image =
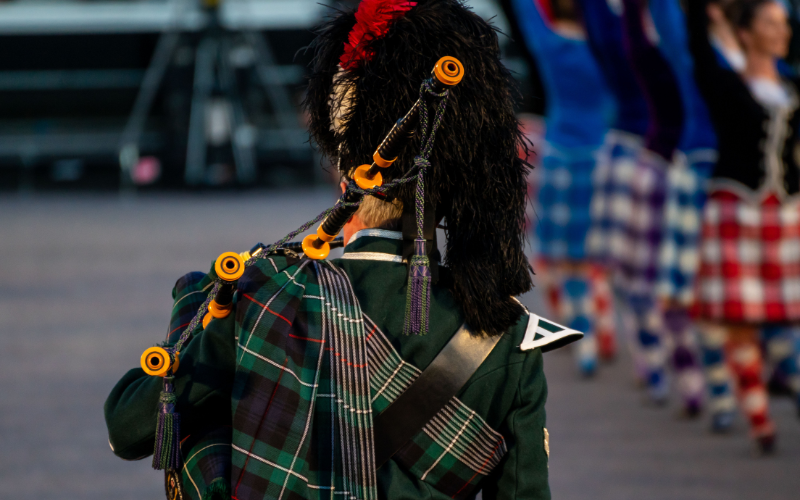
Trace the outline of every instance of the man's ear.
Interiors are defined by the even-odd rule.
[[[342,194],[344,194],[346,190],[347,184],[347,182],[343,181],[341,181],[340,184],[340,186]]]

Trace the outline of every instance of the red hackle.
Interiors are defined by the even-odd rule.
[[[346,70],[352,70],[364,62],[369,60],[375,55],[368,50],[369,42],[384,35],[389,29],[394,21],[401,17],[418,3],[405,0],[362,0],[355,15],[356,23],[350,33],[340,60],[340,65]]]

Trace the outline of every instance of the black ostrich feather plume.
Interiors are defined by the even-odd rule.
[[[497,30],[458,0],[423,0],[393,24],[385,36],[369,42],[374,58],[337,77],[338,84],[353,84],[352,102],[344,116],[347,126],[336,132],[332,131],[330,101],[345,41],[355,22],[354,12],[340,12],[320,27],[311,47],[314,53],[305,106],[310,115],[310,135],[326,156],[339,165],[343,176],[359,165],[371,162],[372,154],[386,133],[417,99],[420,87],[438,59],[446,55],[458,57],[465,69],[465,77],[451,92],[446,111],[434,145],[425,182],[427,194],[447,223],[445,263],[453,277],[453,291],[471,327],[491,335],[501,334],[518,321],[524,309],[510,297],[529,291],[532,285],[524,249],[524,226],[527,165],[518,155],[528,150],[514,112],[514,101],[518,94],[509,71],[500,63]],[[420,145],[414,140],[384,174],[384,179],[392,180],[411,170]],[[392,193],[405,203],[413,203],[413,184]]]

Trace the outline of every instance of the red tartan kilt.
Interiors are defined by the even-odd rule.
[[[795,201],[780,203],[776,196],[770,196],[759,204],[748,203],[732,192],[721,190],[712,193],[705,208],[700,256],[701,262],[696,284],[697,290],[694,312],[697,317],[714,321],[746,323],[785,322],[800,320],[800,202]]]

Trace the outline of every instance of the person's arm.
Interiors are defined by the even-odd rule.
[[[555,32],[540,2],[549,0],[511,0],[511,5],[516,15],[516,23],[518,24],[526,46],[529,51],[533,53],[535,57],[539,58],[553,56],[547,54],[547,51],[558,42],[560,35]]]
[[[483,499],[488,500],[547,500],[551,498],[548,479],[548,462],[549,450],[545,442],[546,424],[545,405],[547,397],[547,386],[543,368],[543,358],[540,350],[536,349],[526,357],[515,398],[515,407],[507,418],[510,435],[506,436],[508,448],[507,455],[487,480],[483,490]]]
[[[715,103],[722,106],[729,106],[727,91],[730,83],[734,86],[741,85],[738,75],[730,69],[721,67],[719,62],[719,58],[709,39],[708,27],[710,22],[706,9],[709,4],[709,0],[688,0],[687,5],[687,20],[690,51],[694,60],[694,71],[696,83],[710,106],[714,106]]]
[[[650,124],[646,137],[646,147],[669,161],[679,143],[684,121],[684,109],[677,80],[669,64],[656,46],[648,37],[644,29],[644,9],[643,0],[623,0],[624,8],[623,20],[624,32],[626,37],[628,54],[646,97],[650,116]]]
[[[175,376],[175,392],[178,399],[176,410],[181,414],[181,429],[183,437],[211,425],[230,425],[231,390],[235,366],[234,313],[225,318],[212,320],[204,331],[196,334],[181,352],[179,369]],[[123,376],[110,393],[104,408],[110,444],[116,456],[130,460],[141,459],[153,453],[157,416],[157,406],[164,379],[146,375],[141,368],[134,368]]]
[[[676,56],[688,57],[688,36],[685,16],[680,4],[680,0],[649,0],[648,7],[659,36],[659,49],[665,54],[672,54]]]
[[[619,20],[617,15],[611,9],[606,0],[575,0],[580,9],[586,30],[590,40],[594,45],[602,44],[603,40],[614,36],[615,30],[619,30]]]

